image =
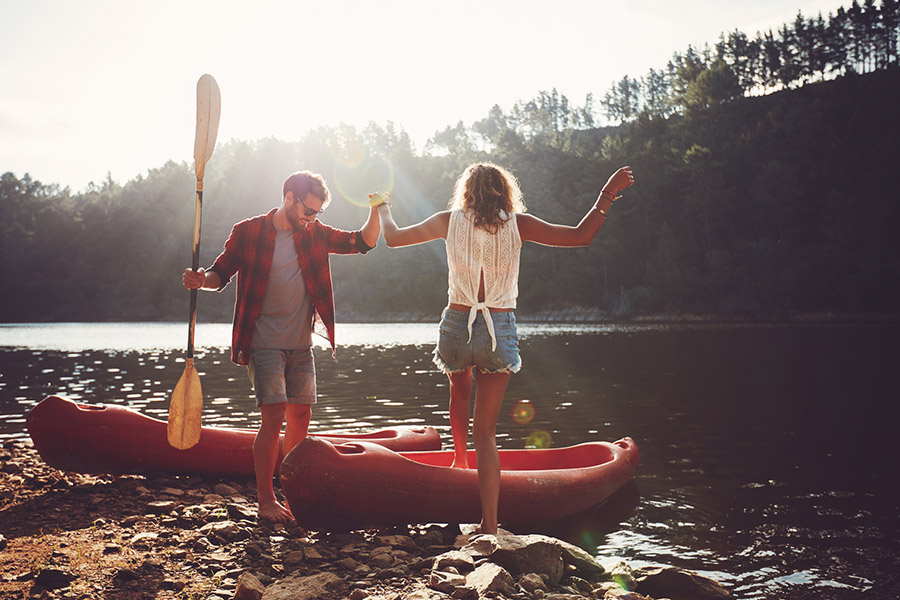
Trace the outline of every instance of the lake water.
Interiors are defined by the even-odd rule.
[[[767,326],[574,326],[520,325],[523,371],[512,378],[498,427],[499,446],[515,449],[543,439],[555,446],[632,436],[641,448],[642,461],[635,480],[599,511],[539,530],[587,547],[600,557],[620,556],[635,565],[663,563],[701,571],[731,586],[737,598],[845,599],[900,598],[900,505],[895,456],[900,398],[900,325]],[[0,438],[25,437],[25,414],[45,395],[57,393],[88,403],[120,403],[165,420],[169,396],[182,372],[186,324],[53,324],[49,325],[0,325]],[[316,348],[320,400],[314,410],[312,431],[374,429],[397,424],[430,424],[440,431],[446,448],[450,446],[446,379],[430,363],[436,328],[434,324],[338,325],[338,359],[334,362],[323,345]],[[197,358],[204,394],[204,423],[225,426],[256,427],[258,418],[245,369],[229,363],[230,325],[197,325]],[[525,399],[535,408],[529,422],[514,419],[512,408]]]

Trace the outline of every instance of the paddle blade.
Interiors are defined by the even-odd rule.
[[[208,74],[204,74],[197,82],[197,111],[194,153],[195,169],[197,181],[203,181],[205,166],[215,148],[221,108],[221,97],[219,88],[214,78]]]
[[[173,392],[169,408],[167,434],[169,444],[178,449],[187,449],[197,444],[199,440],[201,431],[202,393],[199,375],[193,364],[193,359],[188,358],[186,362],[185,369]]]

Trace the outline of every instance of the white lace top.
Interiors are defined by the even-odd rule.
[[[496,339],[489,308],[515,308],[518,291],[518,274],[522,242],[518,230],[515,213],[511,214],[502,226],[493,234],[475,227],[471,213],[452,209],[446,240],[449,274],[448,294],[449,302],[471,306],[468,323],[469,341],[472,335],[472,326],[479,310],[483,313],[492,342],[492,349],[496,349]],[[484,278],[485,302],[478,302],[480,278],[483,272]]]

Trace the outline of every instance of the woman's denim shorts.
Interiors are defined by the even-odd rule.
[[[434,364],[446,374],[462,371],[474,366],[482,373],[514,373],[519,371],[521,367],[515,316],[513,312],[495,312],[491,313],[497,343],[496,349],[492,350],[492,341],[483,314],[479,312],[474,322],[471,342],[469,341],[468,324],[469,312],[445,308],[440,323],[438,344],[434,352]]]

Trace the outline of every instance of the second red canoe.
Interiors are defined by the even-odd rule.
[[[352,530],[373,526],[430,523],[476,523],[480,521],[481,509],[475,452],[469,451],[469,469],[450,468],[453,451],[397,452],[368,442],[355,442],[336,445],[322,438],[311,436],[302,441],[285,457],[280,470],[281,484],[297,522],[310,530]],[[550,521],[583,513],[600,504],[633,478],[639,462],[639,451],[633,439],[625,438],[614,442],[593,442],[555,449],[503,449],[499,451],[501,466],[499,517],[500,523]]]

